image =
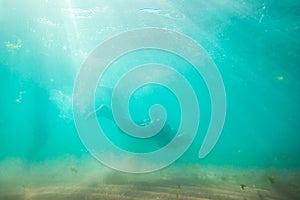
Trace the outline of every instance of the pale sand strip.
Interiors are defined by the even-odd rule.
[[[289,199],[293,200],[300,199],[300,170],[296,169],[272,169],[252,168],[244,169],[235,167],[213,166],[203,166],[198,164],[180,165],[174,165],[154,173],[135,175],[122,173],[111,170],[94,161],[70,158],[64,158],[62,159],[37,163],[29,165],[17,160],[9,160],[0,162],[0,200],[63,200],[67,199],[74,200],[91,200],[95,199],[106,200],[112,200],[116,199],[121,200],[167,200],[172,199],[177,200],[216,199],[227,200],[225,199],[236,200],[282,200]],[[241,187],[241,184],[246,184],[244,191]]]

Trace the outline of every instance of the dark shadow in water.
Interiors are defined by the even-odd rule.
[[[35,160],[42,159],[44,149],[49,139],[51,130],[55,125],[55,121],[54,121],[57,117],[59,112],[56,107],[49,99],[49,95],[45,89],[38,87],[34,87],[31,92],[32,96],[33,105],[32,112],[32,132],[33,136],[32,143],[28,151],[27,156],[28,160]]]

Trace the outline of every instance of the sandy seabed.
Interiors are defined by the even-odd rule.
[[[293,200],[300,199],[300,169],[284,169],[240,168],[229,166],[213,166],[194,164],[174,164],[157,172],[145,174],[128,174],[115,171],[108,168],[102,165],[98,162],[90,158],[83,158],[79,159],[70,156],[44,162],[28,163],[24,161],[15,159],[8,159],[0,161],[0,200],[7,200],[80,200],[151,200],[192,200],[217,199],[224,200],[228,199],[237,200],[267,200],[276,199],[280,200],[289,199]]]

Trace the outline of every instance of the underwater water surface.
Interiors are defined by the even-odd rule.
[[[88,0],[44,1],[10,1],[0,0],[0,111],[0,199],[187,199],[298,199],[300,190],[299,130],[300,100],[300,2],[295,0],[279,1],[238,0],[210,1],[195,0],[155,1]],[[95,93],[95,110],[104,102],[110,102],[112,90],[122,75],[135,66],[151,63],[159,63],[170,66],[179,71],[190,83],[199,101],[200,113],[199,129],[191,145],[181,157],[169,166],[158,171],[145,174],[129,174],[113,170],[99,162],[92,156],[80,138],[75,124],[73,112],[73,94],[76,78],[84,62],[95,48],[107,40],[123,32],[146,27],[153,27],[179,32],[191,38],[204,48],[217,67],[222,78],[226,93],[226,116],[224,126],[218,141],[210,153],[201,160],[198,156],[199,150],[209,126],[212,112],[210,93],[203,78],[197,74],[192,65],[176,55],[167,52],[147,49],[130,53],[113,62],[103,76]],[[167,124],[158,135],[146,141],[129,137],[122,132],[111,118],[111,111],[103,110],[96,116],[108,138],[116,145],[125,150],[141,153],[160,149],[171,141],[180,124],[181,117],[180,104],[173,92],[156,84],[149,84],[138,89],[132,96],[129,103],[129,109],[133,121],[143,126],[149,123],[148,111],[152,104],[162,104],[168,114]],[[124,158],[118,165],[131,165],[132,163]],[[165,74],[152,73],[154,77],[165,79]],[[176,83],[175,79],[169,78],[170,84]],[[179,41],[174,40],[167,44],[173,45]],[[193,122],[192,116],[188,121]]]

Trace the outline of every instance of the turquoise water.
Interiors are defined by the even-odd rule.
[[[147,27],[154,27],[168,29],[182,33],[190,37],[202,46],[211,57],[220,71],[226,91],[227,109],[224,127],[218,142],[208,156],[203,159],[198,159],[198,152],[208,127],[211,113],[209,94],[202,78],[196,75],[189,63],[171,54],[152,50],[136,52],[125,57],[112,64],[123,69],[130,69],[130,66],[153,62],[162,63],[178,69],[191,83],[200,101],[201,119],[197,135],[191,146],[175,164],[193,164],[222,166],[233,166],[246,169],[250,167],[289,169],[296,169],[300,167],[299,150],[300,72],[300,3],[296,1],[244,1],[240,0],[226,1],[177,0],[173,1],[103,1],[10,1],[0,0],[0,88],[2,94],[0,100],[0,162],[12,159],[19,159],[31,164],[68,156],[72,156],[79,160],[83,157],[90,155],[78,136],[72,113],[72,94],[77,73],[90,52],[107,39],[128,30]],[[173,129],[177,129],[180,118],[180,111],[176,98],[167,90],[158,86],[152,85],[140,89],[132,99],[130,109],[134,119],[138,121],[147,118],[147,109],[154,103],[163,103],[168,113],[168,122]],[[160,148],[171,140],[163,137],[140,143],[124,136],[111,120],[103,119],[105,131],[112,133],[108,137],[121,147],[133,151],[142,152]],[[122,71],[111,68],[101,82],[104,86],[113,87]]]

